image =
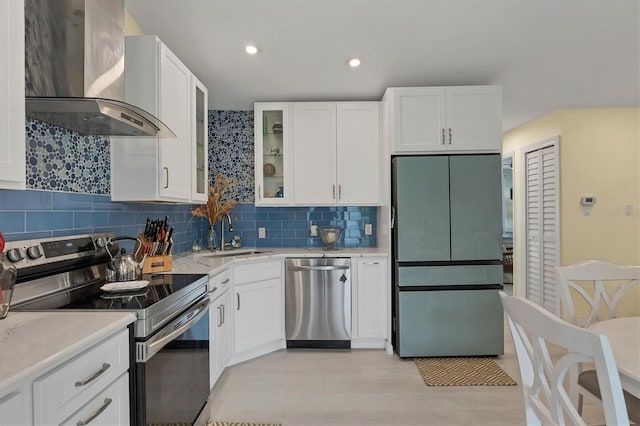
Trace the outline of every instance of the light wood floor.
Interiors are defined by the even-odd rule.
[[[524,425],[524,416],[521,386],[493,387],[489,386],[447,387],[426,387],[412,360],[402,360],[381,350],[330,351],[326,350],[282,350],[227,369],[214,389],[210,407],[211,419],[241,422],[280,423],[284,426],[317,426],[394,425],[401,426],[424,425]],[[509,330],[505,327],[505,354],[494,359],[504,370],[519,382],[518,368]],[[590,424],[605,424],[599,408],[588,405],[585,409],[585,420]]]

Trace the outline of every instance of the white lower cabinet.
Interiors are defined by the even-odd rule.
[[[210,325],[211,341],[213,345],[210,352],[210,386],[212,389],[229,362],[232,347],[231,300],[232,291],[225,289],[222,293],[213,299],[210,309]]]
[[[212,347],[210,362],[211,387],[213,387],[225,368],[286,347],[284,324],[284,259],[245,261],[210,277],[210,289],[216,288],[210,309],[210,328]],[[390,289],[386,256],[375,257],[353,257],[352,266],[352,348],[385,348],[390,351]]]
[[[282,260],[273,261],[237,266],[234,271],[234,293],[232,303],[233,308],[234,342],[234,354],[230,363],[241,362],[272,351],[284,347],[284,342]]]
[[[24,384],[0,394],[0,425],[24,425],[31,424],[31,399],[28,387]]]
[[[127,425],[130,423],[129,400],[129,375],[126,373],[121,375],[118,379],[97,395],[86,404],[79,410],[62,423],[70,425],[83,425],[100,426]]]
[[[33,381],[33,395],[34,425],[55,424],[60,424],[80,409],[82,415],[86,413],[85,407],[96,407],[96,411],[105,408],[104,412],[112,405],[105,417],[114,418],[122,418],[124,422],[110,423],[124,425],[129,424],[128,387],[128,379],[125,388],[117,387],[113,389],[123,391],[121,396],[112,389],[108,394],[113,396],[100,399],[100,395],[113,383],[125,376],[129,367],[129,333],[127,329],[122,331],[70,360]],[[126,399],[126,404],[118,398]],[[106,399],[112,400],[108,405]]]
[[[42,370],[12,387],[0,391],[0,426],[29,425],[113,425],[126,426],[130,424],[129,383],[130,352],[129,347],[129,329],[123,329],[60,364],[52,364],[48,370]]]
[[[389,314],[389,305],[390,287],[388,283],[386,258],[363,258],[356,261],[355,283],[352,287],[354,291],[353,300],[355,300],[352,336],[352,347],[373,347],[384,348],[389,337],[388,328],[390,323]]]

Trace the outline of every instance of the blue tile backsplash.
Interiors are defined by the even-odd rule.
[[[27,191],[0,190],[0,230],[8,241],[110,231],[118,235],[136,235],[143,230],[147,218],[164,218],[167,214],[174,228],[174,254],[190,250],[195,239],[204,245],[208,227],[207,220],[190,215],[194,205],[115,202],[110,201],[110,158],[108,137],[86,136],[29,118],[26,122],[26,135]],[[241,235],[244,247],[314,247],[323,245],[319,238],[310,236],[310,225],[344,227],[338,247],[376,246],[377,209],[370,207],[254,207],[254,184],[253,111],[209,111],[209,167],[211,177],[220,172],[226,177],[238,179],[238,184],[232,188],[231,195],[241,203],[232,211],[235,226],[232,235]],[[373,235],[364,235],[364,223],[373,224]],[[259,227],[266,227],[266,239],[258,239]],[[217,227],[220,236],[220,223]]]
[[[26,134],[27,188],[71,192],[78,192],[110,195],[110,162],[109,139],[101,136],[88,136],[80,135],[72,131],[33,119],[26,119]]]
[[[211,110],[208,115],[209,125],[209,170],[212,177],[219,173],[226,177],[237,179],[238,184],[230,188],[229,193],[230,197],[242,203],[254,203],[254,120],[252,111],[229,111]]]

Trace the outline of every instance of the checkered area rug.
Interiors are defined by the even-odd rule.
[[[516,381],[505,372],[492,359],[484,357],[446,357],[444,358],[415,358],[414,361],[426,384],[430,386],[513,386],[517,385]]]

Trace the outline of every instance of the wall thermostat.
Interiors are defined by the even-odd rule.
[[[595,205],[596,201],[596,197],[594,196],[582,196],[580,202],[581,200],[581,204],[583,207],[583,215],[587,216],[591,214],[592,206]]]
[[[586,206],[592,206],[594,205],[596,201],[596,197],[592,196],[584,196],[582,197],[581,198],[581,205]]]

